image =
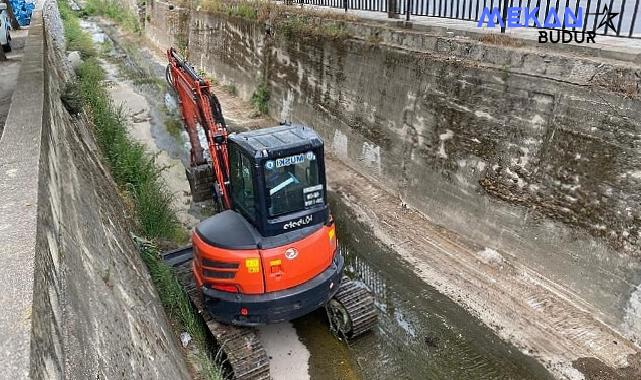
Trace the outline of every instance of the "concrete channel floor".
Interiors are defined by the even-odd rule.
[[[12,52],[7,53],[7,61],[0,62],[0,135],[1,137],[9,110],[13,93],[17,83],[18,74],[21,65],[25,40],[28,30],[26,29],[11,31],[12,39]]]

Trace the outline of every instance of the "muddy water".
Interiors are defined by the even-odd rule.
[[[333,338],[319,331],[325,327],[316,321],[324,316],[319,313],[294,321],[301,337],[312,353],[310,363],[312,378],[346,378],[350,377],[372,379],[546,379],[552,376],[537,362],[501,340],[479,321],[449,299],[423,283],[397,256],[375,239],[368,227],[357,222],[356,218],[342,202],[339,194],[331,194],[330,199],[333,213],[337,222],[339,240],[347,257],[347,271],[353,276],[363,281],[374,292],[379,310],[379,325],[376,331],[350,344],[347,350],[356,370],[347,373],[342,370],[344,364],[341,355],[335,357],[333,350],[321,349],[333,346],[325,341]]]
[[[543,379],[551,377],[540,364],[501,340],[475,318],[449,299],[425,284],[387,247],[376,241],[368,227],[359,223],[342,202],[340,194],[331,194],[331,206],[338,225],[338,235],[348,262],[347,272],[361,280],[373,290],[380,313],[380,323],[375,331],[349,344],[338,341],[328,332],[324,312],[320,310],[293,322],[295,332],[288,324],[268,328],[263,335],[276,355],[284,355],[284,360],[273,360],[286,368],[275,368],[275,378],[305,378],[300,369],[314,379]],[[166,130],[163,120],[167,111],[175,101],[154,84],[144,83],[134,86],[131,80],[127,85],[145,99],[148,106],[149,120],[139,124],[139,129],[147,128],[146,134],[140,131],[141,136],[153,145],[153,150],[161,153],[172,166],[185,162],[187,155],[186,138],[173,136]],[[123,72],[163,79],[163,66],[151,57],[143,64],[126,58],[118,47],[115,54]],[[197,220],[206,217],[206,211],[192,205],[188,212]],[[173,170],[171,181],[181,181],[186,185],[183,170]],[[94,23],[83,25],[97,35],[102,33]],[[111,71],[112,81],[127,81],[124,77]],[[299,350],[299,339],[305,346]],[[234,120],[234,115],[227,115],[228,120]],[[234,123],[230,122],[230,128],[234,129]]]

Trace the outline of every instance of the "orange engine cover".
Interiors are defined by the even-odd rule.
[[[200,238],[195,231],[192,235],[192,240],[194,251],[193,270],[198,288],[204,285],[215,289],[227,291],[235,291],[246,294],[259,294],[287,289],[303,284],[327,269],[331,264],[337,245],[334,224],[330,226],[324,226],[303,239],[283,246],[266,249],[251,249],[235,250],[219,248],[208,244]]]

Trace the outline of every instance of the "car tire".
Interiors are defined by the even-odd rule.
[[[2,48],[5,53],[11,52],[11,47],[10,43],[6,43],[8,44],[2,45]]]

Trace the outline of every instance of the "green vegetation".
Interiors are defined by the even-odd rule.
[[[270,97],[269,91],[265,80],[261,80],[260,83],[253,94],[250,100],[251,104],[255,107],[257,111],[264,115],[268,114],[268,104]]]
[[[343,24],[337,21],[325,20],[310,16],[300,15],[293,15],[279,20],[276,24],[277,29],[280,29],[287,38],[302,37],[325,38],[335,40],[347,38],[348,34]]]
[[[92,41],[91,36],[86,33],[82,30],[78,19],[70,8],[66,1],[58,2],[59,9],[64,25],[64,33],[66,41],[66,49],[69,51],[78,51],[83,59],[93,57],[97,54]]]
[[[233,96],[237,96],[238,95],[238,91],[235,85],[233,84],[223,85],[223,90],[229,94]]]
[[[192,306],[187,294],[170,268],[159,259],[159,252],[158,248],[151,244],[143,244],[140,249],[141,255],[149,270],[163,305],[171,317],[179,322],[198,344],[206,344],[207,333],[197,312]]]
[[[176,139],[179,139],[183,130],[184,130],[181,120],[177,116],[169,114],[169,111],[166,112],[165,126],[169,134]]]
[[[94,15],[107,17],[116,22],[126,30],[135,33],[139,33],[141,30],[140,24],[138,18],[128,9],[119,2],[115,0],[86,0],[84,7],[84,12],[88,15]]]
[[[344,20],[352,20],[350,16],[327,12],[313,11],[296,7],[286,6],[267,1],[253,0],[238,0],[234,1],[212,0],[200,0],[199,5],[204,11],[242,18],[252,21],[263,22],[269,20],[276,31],[281,31],[286,38],[296,37],[342,39],[350,37],[344,25]]]
[[[181,243],[187,239],[187,233],[181,226],[172,207],[173,196],[168,190],[161,176],[161,169],[156,166],[155,157],[147,153],[142,145],[133,141],[127,133],[127,122],[121,108],[113,103],[103,82],[105,74],[98,61],[90,37],[80,29],[77,15],[71,11],[66,1],[60,1],[59,5],[65,29],[65,35],[68,39],[68,50],[79,50],[85,61],[77,69],[77,79],[66,85],[61,97],[67,108],[79,113],[83,108],[93,125],[97,142],[105,159],[110,166],[112,175],[132,207],[138,231],[145,239]],[[192,337],[196,352],[197,367],[201,376],[208,379],[217,380],[222,378],[220,368],[212,357],[208,356],[209,348],[207,340],[206,328],[201,317],[193,307],[187,295],[170,268],[160,258],[158,249],[152,244],[140,245],[141,255],[148,269],[168,316],[173,320],[177,331],[187,331]],[[111,273],[107,272],[101,277],[108,285]],[[88,2],[96,4],[94,0]]]
[[[78,69],[78,78],[80,86],[80,93],[90,119],[94,125],[98,143],[111,167],[112,174],[117,183],[124,188],[131,197],[134,204],[136,219],[143,235],[151,239],[158,238],[173,239],[178,235],[178,231],[181,227],[171,205],[174,198],[168,191],[155,164],[155,157],[146,153],[142,145],[131,140],[127,132],[127,123],[121,109],[114,105],[102,83],[105,74],[96,60],[91,59],[82,63]]]

